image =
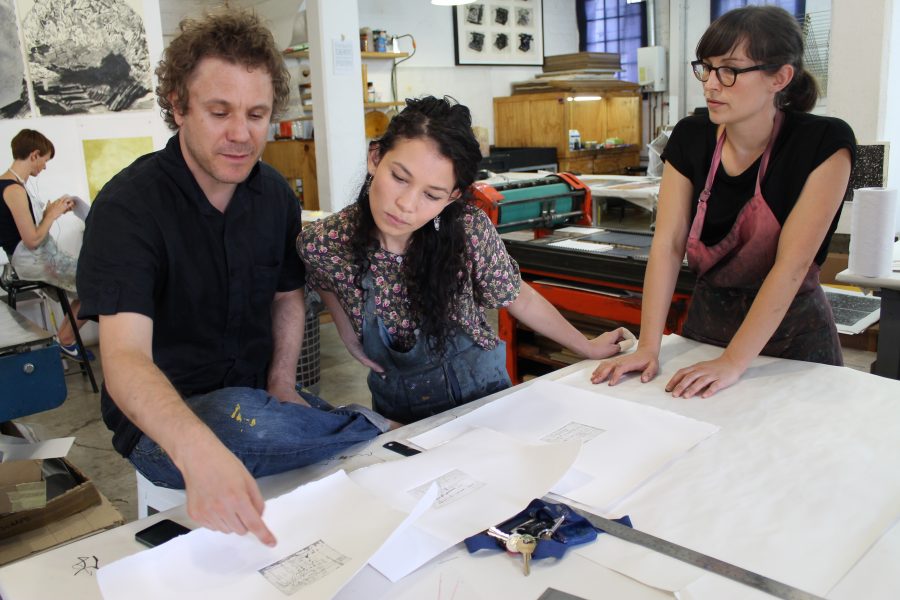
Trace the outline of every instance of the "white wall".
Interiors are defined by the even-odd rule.
[[[416,38],[416,56],[398,66],[398,85],[399,99],[427,94],[452,96],[472,110],[474,125],[487,127],[493,144],[493,97],[510,95],[512,82],[528,80],[541,71],[541,67],[504,67],[456,66],[454,60],[452,7],[433,6],[426,0],[360,0],[359,4],[359,26],[387,30],[390,35],[411,34]],[[550,56],[578,52],[578,38],[574,0],[543,0],[544,54]],[[388,64],[369,60],[369,79],[386,101],[390,95],[390,68]],[[410,39],[406,38],[400,40],[402,51],[411,51]]]

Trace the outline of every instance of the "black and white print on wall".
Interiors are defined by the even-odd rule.
[[[29,70],[38,111],[42,115],[59,115],[152,108],[153,102],[148,48],[141,10],[142,0],[18,0]]]
[[[26,84],[25,69],[20,44],[13,0],[0,0],[0,118],[20,118],[30,116],[30,111]]]
[[[456,65],[543,65],[542,0],[489,0],[454,7],[453,11]]]

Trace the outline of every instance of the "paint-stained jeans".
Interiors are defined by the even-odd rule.
[[[303,467],[327,458],[354,444],[371,439],[387,429],[387,420],[368,409],[354,405],[335,409],[325,401],[304,391],[302,395],[313,408],[279,401],[262,390],[247,388],[227,388],[202,395],[185,398],[186,403],[192,410],[244,464],[255,478]],[[159,486],[184,489],[184,479],[164,450],[144,434],[128,458],[148,480]]]

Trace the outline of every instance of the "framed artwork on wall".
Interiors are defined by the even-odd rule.
[[[453,7],[455,61],[457,65],[490,65],[541,66],[543,62],[543,35],[542,0],[488,0]]]

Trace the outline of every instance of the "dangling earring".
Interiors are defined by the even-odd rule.
[[[368,199],[370,187],[373,177],[372,175],[367,175],[365,180],[364,187],[364,194]]]
[[[439,231],[440,227],[440,215],[437,216],[433,218],[433,224],[435,231]]]

